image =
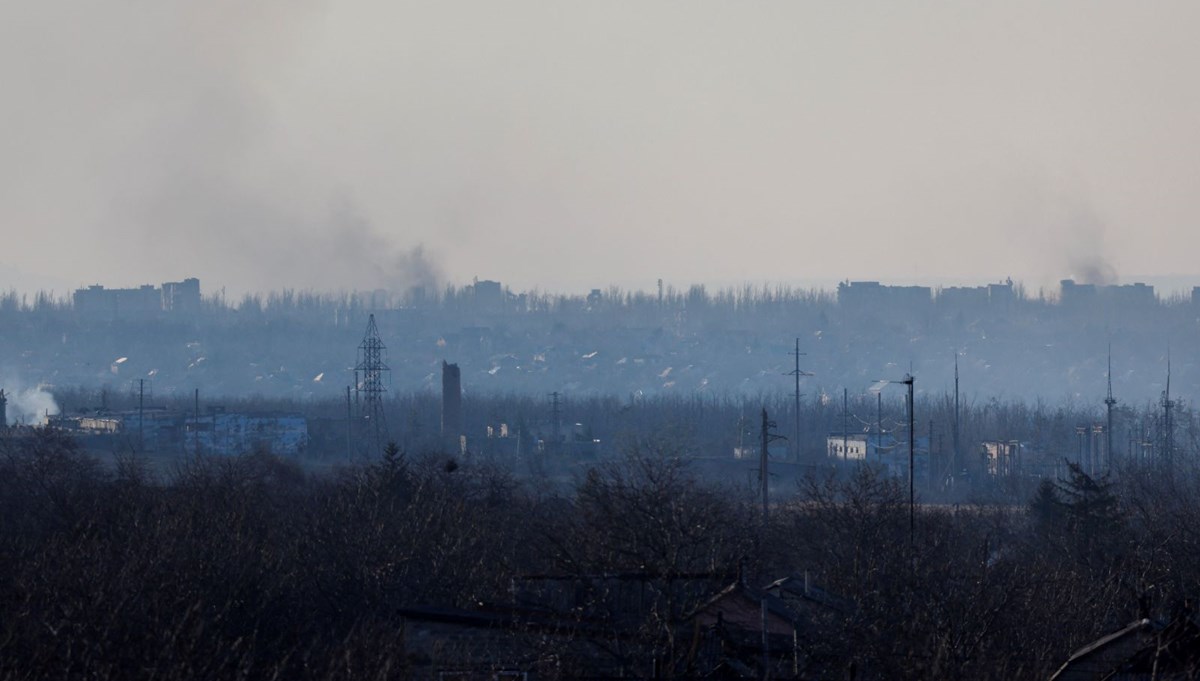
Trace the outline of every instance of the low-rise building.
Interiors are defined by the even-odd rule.
[[[49,427],[67,431],[83,439],[84,444],[97,444],[117,438],[119,442],[142,449],[163,450],[177,448],[182,430],[183,415],[179,412],[173,412],[161,407],[149,407],[141,410],[125,410],[117,411],[99,410],[49,416],[47,423]]]
[[[988,475],[994,477],[1012,477],[1055,478],[1063,472],[1061,459],[1047,456],[1042,451],[1030,444],[1014,440],[986,440],[980,443],[980,455],[982,459],[982,469]]]
[[[186,417],[185,423],[185,446],[194,447],[203,453],[223,455],[237,455],[263,450],[279,455],[295,456],[304,452],[308,443],[308,425],[304,416],[292,413],[240,413],[215,410],[208,415]]]
[[[896,438],[892,433],[886,433],[878,437],[873,433],[859,432],[857,433],[832,433],[827,436],[827,455],[829,459],[837,461],[863,463],[881,466],[891,475],[899,477],[907,477],[909,465],[909,443],[906,437]],[[913,459],[918,479],[927,476],[930,468],[930,449],[928,436],[919,436],[914,439]]]

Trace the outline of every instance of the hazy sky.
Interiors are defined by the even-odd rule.
[[[1200,3],[1068,2],[474,2],[170,0],[6,0],[0,20],[0,286],[130,285],[199,275],[206,289],[397,287],[425,275],[461,284],[476,275],[523,287],[578,290],[611,284],[650,289],[659,276],[671,283],[808,282],[853,278],[987,281],[1010,275],[1033,286],[1089,271],[1135,276],[1199,274],[1200,230]]]

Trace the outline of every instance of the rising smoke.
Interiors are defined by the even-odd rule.
[[[290,288],[403,290],[437,284],[440,269],[417,238],[408,238],[400,225],[375,219],[355,200],[346,175],[320,150],[297,144],[313,131],[291,129],[304,115],[281,107],[276,88],[297,75],[304,45],[320,27],[326,7],[314,1],[160,3],[153,8],[86,1],[68,5],[53,1],[23,7],[9,18],[11,31],[0,29],[14,53],[66,55],[37,65],[38,81],[0,66],[0,76],[13,75],[12,120],[27,130],[8,154],[39,160],[21,173],[41,180],[0,189],[0,203],[29,206],[27,214],[9,212],[10,223],[47,226],[46,231],[69,233],[86,227],[89,233],[87,280],[126,285],[195,276],[238,292]],[[56,117],[52,128],[40,121],[49,111]]]
[[[47,415],[53,416],[60,413],[60,409],[52,394],[39,385],[30,386],[18,377],[11,375],[6,375],[0,388],[4,390],[8,400],[7,407],[7,420],[9,424],[45,425]]]
[[[433,292],[443,280],[441,267],[429,254],[422,243],[406,249],[373,229],[369,220],[360,213],[355,205],[343,198],[335,203],[331,213],[329,229],[323,231],[319,238],[327,241],[327,247],[318,250],[328,258],[322,267],[339,273],[339,279],[358,289],[384,289],[392,292],[403,293],[418,286]]]
[[[951,12],[931,1],[870,13],[843,3],[776,3],[752,9],[722,1],[640,6],[635,22],[624,3],[574,3],[548,12],[544,3],[408,3],[287,0],[130,3],[95,0],[44,0],[9,4],[0,27],[0,81],[5,83],[5,123],[0,128],[0,218],[23,234],[5,252],[6,263],[87,283],[133,284],[192,276],[237,291],[290,288],[396,288],[437,274],[430,253],[446,255],[445,268],[460,282],[478,274],[523,287],[651,286],[659,276],[674,284],[809,277],[831,283],[846,278],[1016,277],[1050,284],[1069,274],[1079,241],[1061,237],[1062,223],[1012,206],[1007,184],[1029,176],[1073,184],[1112,226],[1105,258],[1125,272],[1191,271],[1199,203],[1189,186],[1200,137],[1186,135],[1200,103],[1187,71],[1200,5],[1181,3],[1170,11],[1125,2],[1086,8],[1097,31],[1077,31],[1079,6],[1044,3],[1037,20],[1007,3],[985,11]],[[360,249],[333,238],[345,201],[367,224]],[[1102,280],[1112,272],[1083,258],[1078,277]]]
[[[1056,287],[1060,279],[1069,278],[1080,284],[1109,285],[1118,283],[1118,273],[1110,254],[1109,240],[1112,220],[1102,213],[1094,197],[1086,188],[1054,182],[1046,178],[1039,178],[1011,197],[1022,209],[1015,215],[1026,228],[1027,240],[1021,240],[1026,246],[1027,260],[1040,270],[1034,278],[1041,284]]]
[[[1118,282],[1117,271],[1107,253],[1106,239],[1109,231],[1108,226],[1091,204],[1083,203],[1075,206],[1067,216],[1066,232],[1070,237],[1068,244],[1068,259],[1071,276],[1079,284],[1112,285]]]
[[[1117,270],[1108,260],[1101,256],[1093,254],[1093,255],[1074,258],[1070,266],[1071,276],[1076,282],[1081,284],[1112,285],[1118,282]]]

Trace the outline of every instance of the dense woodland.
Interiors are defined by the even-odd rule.
[[[753,489],[699,479],[674,442],[650,439],[630,443],[618,458],[588,466],[561,492],[521,482],[494,466],[390,448],[372,459],[317,476],[262,452],[232,459],[186,458],[167,475],[150,474],[136,456],[122,457],[115,468],[103,465],[54,432],[40,429],[32,437],[4,439],[0,473],[0,678],[13,679],[74,678],[403,678],[428,672],[431,663],[406,636],[404,609],[430,605],[465,608],[510,600],[515,578],[536,573],[581,577],[602,573],[737,575],[754,585],[800,571],[851,604],[843,615],[805,632],[799,645],[820,667],[802,669],[799,678],[958,679],[1045,678],[1078,647],[1141,616],[1169,617],[1188,605],[1200,586],[1199,474],[1188,465],[1127,467],[1111,478],[1090,478],[1077,469],[1061,480],[1046,482],[1020,506],[920,505],[910,538],[906,489],[864,467],[845,475],[814,475],[797,484],[795,501],[775,504],[764,526]],[[696,675],[677,625],[708,594],[650,579],[641,609],[596,615],[599,626],[630,627],[636,635],[578,654],[557,645],[531,652],[541,678],[575,678],[618,663],[629,677]]]

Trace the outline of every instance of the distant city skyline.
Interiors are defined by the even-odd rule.
[[[1004,276],[985,278],[882,278],[869,276],[848,277],[834,279],[800,278],[787,281],[724,281],[692,282],[663,280],[664,287],[685,290],[695,285],[704,286],[710,293],[747,286],[756,288],[782,286],[803,290],[815,290],[836,293],[838,284],[849,281],[876,281],[884,285],[899,286],[925,286],[934,289],[950,287],[974,287],[1003,282],[1011,277]],[[96,285],[111,289],[130,288],[147,285],[158,286],[162,281],[127,276],[115,281],[81,280],[81,284],[51,277],[32,277],[36,285],[25,286],[0,263],[0,293],[13,290],[25,295],[48,292],[58,299],[68,298],[77,290]],[[629,285],[617,282],[586,282],[574,287],[554,288],[543,286],[522,287],[491,276],[480,275],[460,281],[439,281],[439,292],[449,285],[458,288],[470,285],[475,279],[496,281],[516,292],[533,291],[566,295],[583,295],[595,289],[605,291],[614,286],[625,292],[655,293],[657,289],[657,279],[640,279]],[[202,295],[208,297],[224,291],[227,301],[232,302],[247,294],[264,294],[285,290],[299,290],[333,294],[381,290],[400,295],[407,290],[382,287],[358,289],[280,286],[261,290],[240,290],[200,277]],[[1153,287],[1158,298],[1164,300],[1177,296],[1190,297],[1194,287],[1200,287],[1200,276],[1164,275],[1143,277],[1133,276],[1108,283],[1114,285],[1142,283]],[[1023,287],[1027,297],[1036,298],[1042,295],[1050,300],[1058,297],[1060,280],[1074,277],[1064,277],[1037,287],[1012,277],[1012,284]]]

